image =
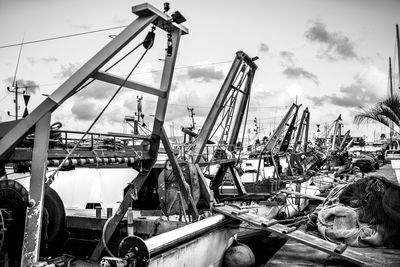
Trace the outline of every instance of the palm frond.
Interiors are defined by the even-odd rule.
[[[363,123],[369,122],[373,121],[378,122],[390,127],[392,122],[396,125],[400,127],[400,97],[396,95],[383,100],[379,102],[374,106],[368,110],[363,110],[363,112],[356,114],[354,118],[354,122],[359,125]]]

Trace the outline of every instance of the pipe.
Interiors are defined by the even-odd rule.
[[[179,245],[190,241],[200,236],[209,231],[227,224],[233,221],[234,219],[224,216],[226,215],[218,214],[211,217],[198,221],[168,232],[152,237],[144,241],[150,253],[151,257],[161,253]]]
[[[197,134],[189,129],[190,128],[186,128],[182,127],[182,132],[192,137],[197,138],[198,134]],[[214,144],[216,143],[210,140],[209,141],[208,139],[207,144]]]

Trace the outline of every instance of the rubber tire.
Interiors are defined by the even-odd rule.
[[[40,256],[54,256],[58,254],[65,244],[68,234],[65,230],[65,222],[66,218],[64,206],[62,201],[58,194],[55,190],[50,187],[46,186],[45,190],[44,203],[44,207],[42,223],[42,228],[41,245]],[[47,240],[45,240],[45,230],[47,227]]]
[[[28,192],[21,184],[16,181],[12,180],[2,180],[0,183],[0,208],[4,208],[12,212],[13,223],[9,226],[6,232],[5,237],[7,244],[7,248],[9,260],[9,267],[19,266],[21,259],[21,252],[23,241],[26,212],[26,208],[28,203]]]

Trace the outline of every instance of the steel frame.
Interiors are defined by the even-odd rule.
[[[32,173],[30,183],[30,197],[26,220],[21,266],[33,266],[39,259],[41,220],[43,208],[44,186],[47,156],[51,113],[70,97],[74,95],[87,80],[92,78],[118,85],[123,85],[124,78],[98,71],[114,56],[152,23],[163,30],[171,33],[172,41],[172,55],[166,56],[159,90],[155,88],[131,81],[125,82],[124,87],[155,95],[158,99],[153,130],[150,143],[150,153],[154,158],[144,164],[147,169],[139,174],[132,182],[134,190],[139,191],[156,159],[168,102],[168,98],[181,35],[188,33],[188,29],[181,25],[175,24],[170,16],[160,11],[148,3],[132,7],[132,12],[139,17],[135,20],[78,70],[31,113],[15,125],[0,141],[0,161],[4,162],[20,141],[35,128],[35,135],[32,162]],[[119,208],[116,215],[110,225],[115,226],[120,222],[128,207],[131,197],[131,190],[129,190]],[[99,244],[95,251],[100,255],[103,247]],[[116,228],[112,227],[106,231],[111,235]]]
[[[232,130],[230,130],[230,126],[233,114],[231,113],[227,123],[230,125],[223,131],[230,131],[230,137],[228,141],[228,150],[232,151],[233,145],[237,143],[239,131],[241,127],[246,108],[250,99],[251,87],[257,66],[252,59],[245,53],[241,51],[238,51],[230,69],[206,119],[205,122],[193,144],[190,154],[189,160],[196,164],[200,162],[202,154],[213,130],[219,115],[224,110],[224,105],[227,101],[231,101],[235,106],[237,95],[239,92],[243,94],[237,110],[237,117],[233,124]],[[225,164],[222,163],[220,168],[212,182],[212,189],[216,192],[218,187],[221,183],[222,179],[225,175],[227,170],[229,169],[232,175],[235,184],[238,190],[239,195],[242,195],[246,193],[245,189],[239,180],[239,176],[233,167],[235,160]],[[200,176],[199,183],[202,196],[206,199],[210,199],[210,191],[204,178],[201,171],[199,171]],[[243,73],[245,82],[243,90],[235,86],[236,77],[241,70]],[[236,98],[234,99],[228,99],[229,95]],[[227,112],[233,113],[232,110]],[[229,134],[229,132],[222,135]]]

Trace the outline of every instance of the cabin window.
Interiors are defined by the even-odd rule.
[[[86,205],[86,209],[92,209],[101,208],[101,204],[99,203],[87,203]]]

